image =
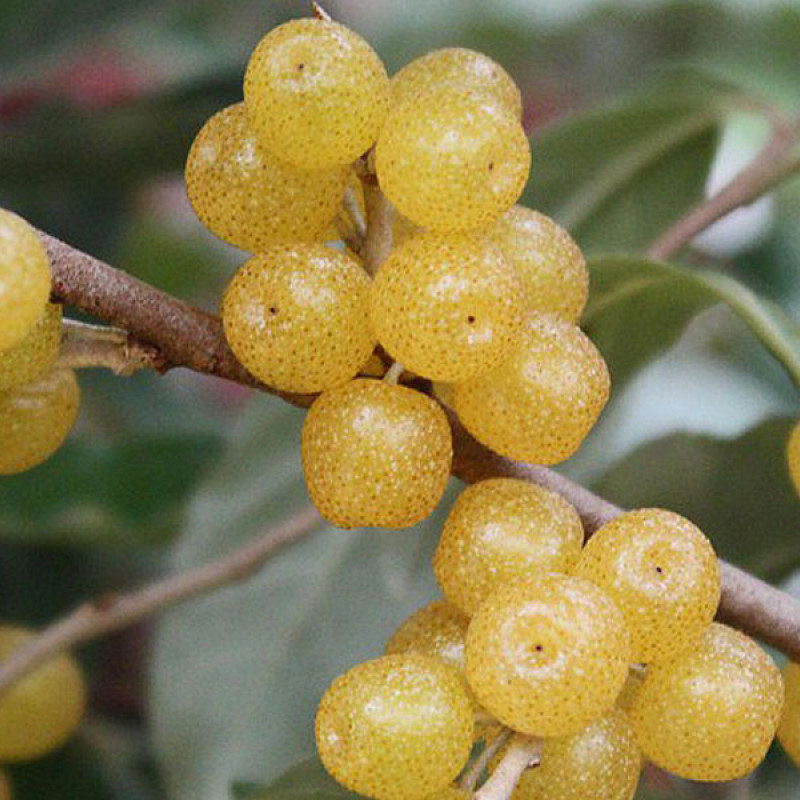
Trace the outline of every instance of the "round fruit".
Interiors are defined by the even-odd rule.
[[[358,665],[334,681],[324,695],[317,712],[315,729],[318,752],[324,766],[337,781],[353,791],[380,800],[415,800],[445,790],[466,764],[472,745],[472,705],[456,671],[435,658],[413,653],[386,656]]]
[[[583,256],[579,248],[566,231],[545,215],[518,205],[505,212],[489,230],[489,239],[501,252],[506,260],[514,269],[524,285],[527,309],[539,313],[554,313],[569,322],[577,323],[586,303],[589,287],[589,277]]]
[[[391,80],[391,97],[393,105],[412,100],[429,91],[446,91],[452,93],[471,93],[486,94],[511,114],[518,121],[522,114],[522,100],[520,91],[512,78],[500,65],[484,54],[463,48],[453,47],[434,50],[414,60],[401,69]]]
[[[643,681],[635,695],[630,713],[638,741],[645,757],[660,767],[684,779],[715,782],[734,780],[751,772],[763,759],[776,732],[783,702],[783,687],[780,673],[770,658],[750,639],[739,632],[718,623],[712,623],[703,633],[694,647],[675,659],[650,665]]]
[[[787,458],[789,473],[796,491],[800,496],[800,422],[798,422],[792,430],[787,445]]]
[[[77,414],[79,402],[79,389],[73,371],[56,369],[38,381],[10,391],[0,393],[0,439],[3,443],[0,453],[0,475],[8,475],[22,472],[36,466],[48,458],[60,447],[70,430]]]
[[[62,309],[60,305],[48,303],[39,319],[23,340],[18,344],[0,352],[0,393],[34,381],[51,369],[58,355],[61,336]]]
[[[0,762],[14,762],[38,758],[61,746],[76,730],[84,713],[86,702],[86,690],[81,670],[69,655],[59,655],[39,667],[3,692],[0,702]],[[7,625],[0,627],[0,662],[10,656],[12,652],[26,644],[33,638],[33,633],[24,629]]]
[[[28,335],[42,315],[49,298],[51,287],[50,265],[46,251],[34,229],[25,220],[10,212],[0,208],[0,351],[6,350],[20,343]]]
[[[369,379],[358,379],[323,393],[310,408],[302,429],[301,448],[303,471],[311,500],[325,519],[339,527],[376,526],[402,528],[414,525],[430,513],[441,498],[449,476],[452,458],[452,439],[448,421],[440,406],[429,397],[406,387]]]
[[[783,748],[795,764],[800,766],[800,665],[790,662],[786,666],[783,673],[785,689],[785,701],[777,733],[778,738]]]
[[[579,515],[562,497],[525,481],[506,478],[498,478],[478,482],[465,489],[458,498],[446,520],[433,562],[436,579],[448,601],[467,614],[474,614],[488,595],[497,587],[515,578],[523,578],[537,572],[568,572],[579,558],[584,537],[584,531]]]
[[[423,234],[412,238],[391,253],[378,271],[371,290],[370,315],[378,339],[390,355],[416,374],[440,381],[460,381],[485,373],[510,354],[517,341],[524,320],[521,284],[495,248],[470,237],[447,237],[436,234]]]
[[[606,364],[593,344],[579,328],[550,315],[531,317],[523,330],[519,344],[511,356],[492,371],[478,378],[456,384],[454,390],[454,408],[467,430],[481,442],[499,454],[521,461],[542,464],[557,464],[574,453],[593,426],[608,399],[610,380]]]
[[[287,165],[256,144],[256,140],[248,125],[244,105],[240,103],[223,110],[209,119],[196,137],[189,153],[185,173],[187,194],[195,212],[206,228],[223,240],[244,250],[259,253],[274,243],[323,240],[340,206],[348,171],[340,167],[314,172],[303,171]]]
[[[443,232],[463,231],[489,226],[518,199],[526,182],[530,166],[530,148],[521,124],[509,115],[473,97],[434,93],[419,96],[392,109],[379,136],[376,151],[376,168],[380,186],[398,211],[414,223],[428,229]]]
[[[368,297],[370,279],[353,257],[321,244],[274,245],[248,261],[236,272],[225,293],[222,304],[222,319],[226,338],[238,360],[259,380],[279,390],[293,392],[318,392],[343,383],[355,376],[369,358],[376,345],[368,319]]]
[[[350,29],[333,22],[314,19],[297,19],[279,26],[266,35],[254,50],[247,67],[244,84],[244,97],[249,119],[262,145],[281,159],[301,169],[312,170],[347,164],[369,149],[377,137],[389,106],[389,81],[382,63],[368,43]]]
[[[481,704],[501,722],[517,731],[535,736],[553,737],[574,734],[612,707],[627,677],[629,659],[628,636],[621,613],[604,593],[588,581],[560,575],[540,575],[529,581],[512,581],[495,590],[484,602],[470,623],[466,646],[466,677]]]
[[[720,600],[720,577],[718,564],[712,545],[699,529],[682,516],[662,509],[641,509],[621,515],[600,528],[587,543],[573,573],[591,581],[608,593],[622,612],[631,636],[631,654],[633,662],[646,663],[672,658],[692,645],[714,618]]]

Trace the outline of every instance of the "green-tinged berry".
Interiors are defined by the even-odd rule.
[[[49,371],[57,359],[61,337],[62,310],[60,305],[48,303],[39,319],[23,340],[15,346],[0,352],[0,392],[8,391],[34,381]]]

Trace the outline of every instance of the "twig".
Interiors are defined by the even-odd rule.
[[[502,728],[499,732],[470,763],[464,772],[459,782],[459,787],[473,793],[478,782],[492,760],[511,738],[513,731],[508,728]]]
[[[538,765],[541,754],[541,740],[516,733],[513,737],[506,753],[503,758],[484,785],[473,795],[474,800],[509,800],[520,778],[525,770]]]
[[[272,556],[280,549],[302,538],[322,522],[316,510],[309,507],[292,516],[228,555],[192,570],[174,575],[128,594],[105,596],[81,605],[61,620],[47,628],[0,664],[0,693],[25,675],[57,654],[76,645],[107,634],[216,588],[243,580],[251,576]]]
[[[362,180],[367,220],[366,235],[361,253],[365,268],[372,275],[376,274],[378,268],[388,255],[392,248],[392,227],[393,207],[378,186],[374,176],[368,176]]]
[[[162,357],[156,348],[136,341],[125,331],[115,328],[91,325],[71,320],[64,320],[62,324],[61,339],[58,361],[59,366],[75,369],[98,367],[108,368],[120,376],[129,376],[139,370],[147,368],[158,370],[162,368]]]

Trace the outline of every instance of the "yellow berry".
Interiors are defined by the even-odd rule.
[[[515,578],[523,578],[535,572],[568,572],[577,561],[583,544],[584,532],[579,515],[562,497],[523,480],[498,478],[478,482],[465,489],[458,498],[446,520],[433,562],[436,579],[448,601],[467,614],[474,614],[488,595],[497,587]]]
[[[660,767],[682,778],[700,781],[730,781],[748,774],[762,761],[776,732],[783,703],[783,687],[780,672],[772,661],[756,643],[741,633],[718,623],[712,623],[703,633],[693,648],[674,659],[649,665],[643,681],[635,695],[630,713],[638,741],[645,757]]]
[[[434,50],[414,60],[401,69],[391,80],[391,104],[396,105],[430,91],[458,93],[485,93],[497,102],[516,119],[520,119],[522,112],[522,101],[520,91],[513,79],[500,65],[484,54],[463,48],[454,47]]]
[[[545,215],[517,204],[503,214],[489,230],[488,237],[518,274],[524,286],[527,309],[539,313],[553,313],[570,322],[577,323],[586,303],[589,287],[589,276],[581,250],[566,231]]]
[[[22,472],[36,466],[48,458],[60,447],[70,430],[77,414],[79,402],[79,389],[73,371],[57,369],[35,382],[15,389],[0,393],[0,440],[4,444],[0,449],[0,475],[8,475]]]
[[[472,707],[457,671],[435,658],[414,653],[405,653],[386,656],[358,665],[334,681],[324,695],[317,711],[315,729],[318,752],[324,766],[336,780],[351,790],[378,800],[417,800],[445,790],[466,764],[472,745]]]
[[[259,380],[279,390],[293,392],[318,392],[343,383],[355,376],[370,357],[375,345],[368,318],[368,296],[370,280],[355,258],[321,244],[273,245],[248,261],[236,272],[225,293],[222,304],[222,319],[226,338],[238,360]]]
[[[419,96],[392,109],[379,136],[376,151],[376,169],[381,188],[399,211],[412,222],[427,229],[443,232],[461,231],[487,227],[517,200],[526,182],[530,166],[530,151],[527,139],[519,121],[476,98],[436,93]]]
[[[790,477],[797,493],[800,495],[800,421],[792,429],[787,445],[787,460]]]
[[[61,336],[61,328],[62,310],[60,305],[48,303],[40,317],[23,340],[16,345],[0,352],[0,393],[34,381],[43,375],[53,366],[58,354]]]
[[[279,26],[266,35],[254,50],[247,67],[244,84],[244,97],[249,119],[262,145],[281,159],[299,168],[311,170],[347,164],[365,152],[375,141],[389,107],[389,81],[384,67],[376,53],[358,34],[337,23],[314,19],[297,19]]]
[[[187,161],[185,173],[187,194],[198,217],[209,230],[221,239],[244,250],[258,253],[275,243],[322,240],[340,206],[348,171],[340,167],[312,172],[300,170],[285,164],[257,144],[248,124],[244,106],[241,102],[222,110],[207,121],[193,142]]]
[[[465,652],[467,680],[482,705],[501,722],[517,731],[536,736],[553,737],[575,733],[611,708],[626,679],[629,660],[628,636],[621,613],[604,593],[591,583],[578,578],[550,574],[536,576],[528,581],[512,581],[498,588],[484,601],[469,625]]]
[[[6,350],[20,343],[28,335],[42,315],[49,298],[51,287],[50,265],[46,251],[34,229],[20,217],[0,208],[0,351]]]
[[[785,688],[785,700],[777,733],[779,741],[785,751],[796,765],[800,766],[800,665],[789,661],[784,669],[783,675]]]
[[[301,448],[303,471],[310,498],[323,517],[338,527],[376,526],[402,528],[414,525],[430,513],[441,498],[449,476],[452,457],[452,438],[448,421],[440,406],[429,397],[409,388],[369,379],[358,379],[323,393],[310,408],[302,429]]]
[[[720,577],[718,563],[712,546],[702,532],[687,519],[670,511],[650,508],[633,511],[617,517],[599,529],[587,543],[573,573],[591,581],[609,594],[623,614],[631,636],[632,661],[646,663],[672,658],[690,646],[714,619],[720,598]]]
[[[390,254],[377,273],[370,293],[370,315],[378,340],[392,357],[416,374],[436,380],[447,381],[464,380],[488,372],[512,352],[523,324],[522,290],[518,278],[495,248],[471,237],[422,234],[408,240]]]
[[[86,702],[86,690],[81,670],[70,656],[62,654],[53,658],[4,691],[0,699],[0,762],[15,762],[38,758],[61,746],[76,730],[84,713]],[[28,630],[7,625],[0,627],[0,661],[9,657],[13,651],[26,644],[34,637]]]
[[[608,399],[610,380],[605,361],[581,329],[550,315],[530,318],[512,355],[492,371],[480,377],[456,384],[454,388],[454,408],[467,430],[481,442],[499,454],[522,461],[540,464],[554,464],[563,461],[576,451],[593,426]]]

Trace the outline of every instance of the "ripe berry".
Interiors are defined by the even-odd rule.
[[[447,232],[470,230],[488,226],[517,200],[526,182],[530,165],[530,151],[527,139],[519,122],[477,98],[435,93],[421,95],[392,109],[381,131],[376,147],[376,168],[380,186],[397,209],[413,223],[434,231]]]
[[[452,442],[449,424],[440,406],[429,397],[409,388],[368,379],[358,379],[323,393],[310,408],[302,429],[301,446],[303,470],[310,498],[323,517],[338,527],[376,526],[402,528],[411,526],[427,516],[439,501],[448,480],[452,458]]]
[[[434,50],[414,60],[401,69],[391,80],[391,99],[394,106],[408,100],[413,100],[426,92],[473,93],[486,94],[518,120],[522,113],[521,93],[511,76],[498,64],[486,55],[464,48],[453,47]]]
[[[38,758],[61,746],[76,730],[84,713],[86,702],[86,690],[81,670],[69,655],[58,655],[4,691],[0,699],[0,762],[15,762]],[[30,641],[34,634],[24,629],[7,625],[0,627],[0,661],[9,657],[12,652]]]
[[[798,422],[792,430],[787,445],[787,460],[790,477],[797,493],[800,495],[800,422]]]
[[[466,677],[481,704],[500,721],[517,731],[536,736],[565,736],[575,733],[612,707],[626,679],[629,660],[628,636],[621,613],[604,593],[592,584],[581,579],[551,574],[536,576],[529,581],[514,581],[499,587],[485,600],[470,623],[466,646]]]
[[[785,700],[777,733],[780,743],[785,751],[796,765],[800,766],[800,665],[789,661],[784,669],[783,674],[785,690]]]
[[[435,658],[413,653],[386,656],[360,664],[335,680],[323,696],[317,712],[315,729],[318,752],[324,766],[336,780],[351,790],[378,800],[416,800],[447,789],[467,761],[472,745],[472,707],[457,671]]]
[[[318,392],[343,383],[355,376],[370,357],[376,344],[368,320],[368,295],[370,280],[355,258],[321,244],[274,245],[248,261],[236,272],[225,293],[222,304],[222,318],[226,338],[238,360],[259,380],[277,389],[294,392]]]
[[[643,682],[635,695],[630,713],[638,741],[645,757],[662,768],[682,778],[701,781],[730,781],[748,774],[762,761],[776,732],[783,702],[783,687],[780,673],[774,663],[755,642],[739,632],[718,623],[712,623],[703,633],[695,646],[675,659],[649,665]]]
[[[566,231],[545,215],[517,204],[503,214],[489,230],[488,237],[518,274],[525,288],[526,308],[537,313],[554,313],[569,322],[577,323],[586,303],[589,287],[589,277],[583,256],[579,248]]]
[[[456,384],[454,388],[454,408],[463,424],[473,436],[499,454],[518,460],[540,464],[554,464],[563,461],[575,452],[591,429],[608,399],[610,380],[606,365],[596,348],[579,328],[550,315],[530,318],[512,355],[492,371],[480,377]]]
[[[512,351],[523,323],[522,287],[517,277],[495,248],[470,237],[423,234],[412,238],[391,253],[377,273],[370,294],[370,316],[379,341],[389,353],[409,370],[427,378],[446,381],[464,380],[488,372]]]
[[[584,539],[584,531],[579,515],[562,497],[525,481],[499,478],[478,482],[465,489],[458,498],[446,520],[433,562],[436,579],[448,601],[469,615],[477,612],[484,599],[497,587],[515,578],[523,578],[535,572],[568,572],[577,562]]]
[[[692,645],[714,618],[720,599],[720,579],[718,563],[712,545],[699,529],[682,516],[662,509],[641,509],[621,515],[600,528],[587,543],[573,573],[591,581],[609,594],[623,614],[631,636],[631,654],[633,662],[648,663],[671,658]]]
[[[36,382],[15,389],[0,393],[0,440],[4,444],[0,449],[0,475],[9,475],[25,471],[45,461],[60,447],[70,430],[77,414],[79,402],[79,389],[73,371],[56,369]]]
[[[0,351],[6,350],[20,343],[28,335],[42,315],[49,298],[51,286],[49,259],[41,242],[33,228],[25,221],[11,212],[0,209],[0,321]]]
[[[340,167],[314,172],[303,171],[287,165],[256,144],[256,139],[248,125],[244,105],[240,103],[223,110],[209,119],[196,137],[188,156],[185,173],[187,194],[198,217],[209,230],[223,240],[244,250],[259,253],[274,243],[322,240],[339,208],[348,171]]]
[[[16,345],[0,352],[0,393],[34,381],[43,375],[53,366],[58,354],[61,336],[62,309],[60,305],[48,303],[39,319],[23,340]]]
[[[301,169],[316,170],[349,163],[366,151],[376,139],[389,106],[389,81],[384,67],[376,53],[358,34],[337,23],[313,19],[297,19],[279,26],[266,35],[254,50],[247,67],[244,84],[244,95],[248,116],[261,144],[279,158]]]

